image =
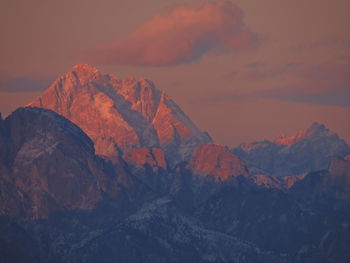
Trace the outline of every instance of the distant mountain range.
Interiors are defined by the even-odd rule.
[[[349,262],[350,220],[350,153],[348,144],[321,124],[315,123],[309,128],[289,137],[280,137],[275,140],[243,144],[233,149],[214,143],[209,135],[200,131],[172,100],[149,80],[121,80],[101,72],[89,65],[76,65],[72,70],[56,80],[50,88],[26,107],[18,109],[5,119],[0,118],[0,250],[1,262],[107,262],[312,262]]]
[[[350,153],[350,148],[344,140],[338,137],[338,135],[331,131],[323,125],[318,123],[313,123],[309,128],[302,130],[291,136],[281,136],[272,141],[266,140],[249,143],[243,143],[230,151],[246,161],[248,167],[251,174],[262,174],[271,175],[279,177],[284,176],[296,175],[318,170],[327,169],[333,157],[337,157],[342,158]]]

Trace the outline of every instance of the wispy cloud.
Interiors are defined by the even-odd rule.
[[[273,73],[279,74],[292,66],[293,68],[297,67],[291,74],[296,77],[296,81],[292,81],[291,84],[281,84],[278,88],[266,89],[248,93],[237,94],[236,98],[260,97],[261,98],[275,98],[280,100],[304,103],[312,103],[328,105],[345,106],[350,106],[350,62],[345,63],[328,63],[317,65],[312,65],[305,66],[294,64],[289,64],[276,69],[272,72],[265,73],[264,77]]]
[[[350,38],[346,37],[341,38],[339,37],[328,37],[330,38],[325,38],[309,43],[305,43],[297,45],[292,46],[288,49],[293,52],[309,52],[307,51],[323,48],[346,48],[346,49],[350,48]]]
[[[265,64],[253,63],[254,64],[249,64],[246,66],[252,70],[247,71],[242,74],[243,79],[253,80],[257,80],[270,78],[286,73],[290,73],[294,71],[294,72],[304,64],[300,62],[291,62],[286,64],[271,68],[265,67],[264,68]]]
[[[141,25],[132,33],[112,43],[97,47],[87,52],[87,57],[95,63],[108,64],[142,65],[159,66],[167,66],[188,63],[198,59],[208,52],[233,52],[240,49],[253,47],[258,44],[257,36],[244,25],[243,18],[243,12],[238,6],[229,1],[225,0],[223,1],[206,1],[196,5],[178,6],[166,12],[158,13],[152,18]]]
[[[244,83],[250,87],[255,86],[255,88],[244,88],[237,90],[233,93],[215,97],[216,102],[229,100],[240,101],[255,98],[270,98],[284,101],[288,101],[302,103],[308,103],[338,106],[350,106],[350,61],[344,60],[336,60],[321,64],[313,65],[296,62],[287,63],[275,67],[255,66],[248,66],[248,71],[240,72],[235,80],[239,83]],[[264,86],[259,86],[259,81],[264,81]]]

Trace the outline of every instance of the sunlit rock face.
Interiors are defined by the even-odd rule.
[[[66,117],[76,124],[94,141],[97,154],[105,156],[112,160],[117,158],[119,149],[123,151],[137,147],[159,147],[164,149],[170,161],[174,163],[188,158],[195,147],[200,144],[210,142],[211,138],[205,133],[201,132],[171,99],[163,92],[157,89],[151,81],[144,79],[137,80],[133,78],[122,80],[109,75],[102,74],[99,70],[89,65],[75,65],[72,70],[57,79],[47,91],[29,105],[50,109]]]
[[[294,184],[305,177],[308,173],[290,176],[279,177],[263,174],[249,174],[249,173],[244,161],[230,152],[228,148],[214,143],[202,145],[195,150],[191,158],[187,167],[193,174],[203,176],[208,176],[217,181],[225,182],[229,179],[234,179],[238,177],[246,178],[246,182],[254,183],[252,184],[255,185],[273,189],[286,190],[290,189]]]
[[[212,175],[215,179],[220,180],[225,180],[231,177],[236,177],[241,176],[248,177],[248,172],[242,160],[233,154],[229,152],[228,148],[214,143],[199,146],[193,154],[189,162],[188,168],[195,174]]]
[[[333,157],[343,157],[350,153],[350,149],[347,143],[323,125],[318,123],[314,123],[309,128],[302,130],[291,136],[280,136],[276,139],[271,141],[267,140],[250,143],[243,143],[230,151],[246,161],[248,167],[251,174],[263,174],[281,177],[285,176],[296,175],[318,170],[327,169]]]
[[[316,122],[306,129],[303,129],[290,136],[281,135],[277,137],[274,141],[277,144],[290,146],[298,142],[299,141],[306,139],[311,139],[316,136],[321,137],[328,137],[333,135],[334,133],[332,132],[328,129],[322,124]]]
[[[103,195],[115,195],[120,191],[120,187],[131,185],[131,180],[123,173],[116,174],[111,166],[95,155],[93,144],[89,137],[78,127],[68,120],[52,111],[38,108],[20,108],[3,121],[0,126],[0,138],[1,158],[0,169],[1,173],[0,180],[0,200],[1,210],[8,212],[12,216],[35,218],[46,218],[52,211],[77,209],[88,210],[93,209],[98,202],[102,200]]]

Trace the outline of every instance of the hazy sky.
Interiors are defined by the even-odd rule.
[[[29,102],[44,90],[58,76],[69,70],[75,64],[90,63],[107,73],[123,78],[128,76],[145,77],[156,83],[157,87],[166,91],[202,130],[207,130],[217,142],[233,146],[241,142],[275,137],[280,134],[289,134],[299,129],[308,127],[314,120],[323,123],[349,142],[350,138],[350,0],[239,0],[235,1],[135,0],[61,0],[57,1],[37,0],[0,0],[0,111],[7,114],[16,108]]]

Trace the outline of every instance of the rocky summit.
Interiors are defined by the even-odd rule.
[[[130,78],[123,80],[102,73],[97,69],[89,65],[83,64],[74,66],[72,70],[57,79],[48,90],[28,105],[32,106],[50,109],[64,116],[80,127],[95,143],[96,152],[113,160],[118,156],[118,149],[125,151],[137,147],[158,147],[164,149],[170,161],[187,159],[197,145],[211,141],[210,136],[206,133],[201,132],[196,126],[168,96],[165,92],[158,90],[152,82],[146,79],[138,79]]]

